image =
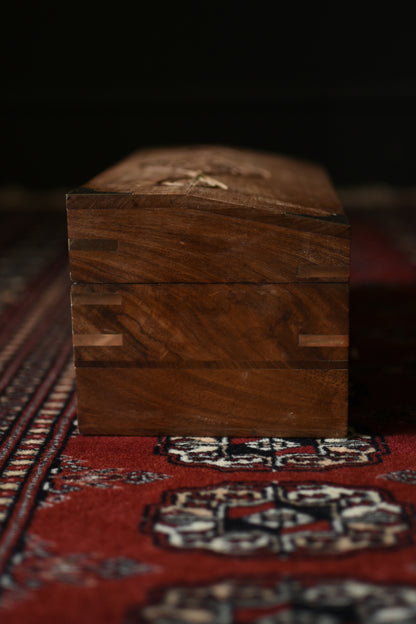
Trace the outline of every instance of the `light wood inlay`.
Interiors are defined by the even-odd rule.
[[[117,253],[119,249],[119,241],[112,239],[77,239],[69,238],[69,250],[72,251],[94,252],[99,251],[103,251]]]
[[[349,344],[349,339],[348,335],[324,335],[304,334],[300,334],[298,340],[298,345],[301,347],[347,347]]]
[[[123,346],[123,334],[74,334],[73,339],[73,343],[74,347],[78,347],[85,346],[92,347]]]

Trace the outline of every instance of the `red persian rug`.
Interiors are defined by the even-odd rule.
[[[409,206],[385,205],[381,208],[350,210],[353,233],[351,315],[351,432],[347,439],[286,439],[81,437],[77,432],[73,381],[64,218],[52,213],[0,213],[0,437],[0,579],[0,620],[8,624],[45,623],[174,624],[354,624],[408,624],[416,622],[416,423],[415,419],[416,215]]]

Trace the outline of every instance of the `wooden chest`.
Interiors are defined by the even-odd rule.
[[[188,435],[197,436],[344,436],[347,428],[348,380],[348,314],[350,235],[347,219],[324,170],[312,164],[258,152],[220,147],[199,147],[147,150],[136,153],[67,195],[67,203],[74,351],[80,432],[91,434]]]

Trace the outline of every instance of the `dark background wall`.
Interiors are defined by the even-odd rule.
[[[416,135],[416,93],[414,75],[414,28],[412,19],[403,12],[406,3],[391,4],[384,10],[379,3],[328,3],[227,2],[217,3],[111,3],[75,5],[35,3],[11,7],[3,17],[1,101],[2,139],[0,185],[12,184],[33,188],[77,186],[136,147],[159,144],[213,142],[271,150],[317,160],[327,165],[337,185],[384,183],[409,186],[414,184],[414,154]]]

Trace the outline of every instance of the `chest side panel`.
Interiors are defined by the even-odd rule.
[[[350,253],[350,233],[347,219],[325,172],[315,165],[278,156],[227,148],[202,146],[138,152],[68,196],[67,207],[73,321],[79,427],[84,434],[292,436],[341,436],[346,434],[348,398],[348,288]]]
[[[341,437],[346,435],[347,416],[348,370],[296,370],[290,369],[258,370],[197,370],[118,368],[77,368],[78,415],[81,432],[92,434],[224,436],[240,436]]]
[[[72,291],[72,302],[75,360],[76,366],[123,365],[162,368],[181,368],[204,367],[233,368],[238,367],[323,366],[329,361],[345,361],[347,357],[348,335],[348,288],[343,284],[274,285],[232,284],[177,284],[171,285],[159,284],[155,285],[124,285],[112,286],[74,285]]]
[[[350,248],[348,227],[344,226],[331,227],[324,221],[312,218],[304,219],[249,213],[225,214],[209,209],[174,207],[135,206],[132,198],[106,198],[89,207],[87,200],[70,202],[68,209],[68,229],[71,278],[74,282],[97,283],[173,283],[262,282],[267,283],[317,281],[330,282],[344,282],[348,280]]]

